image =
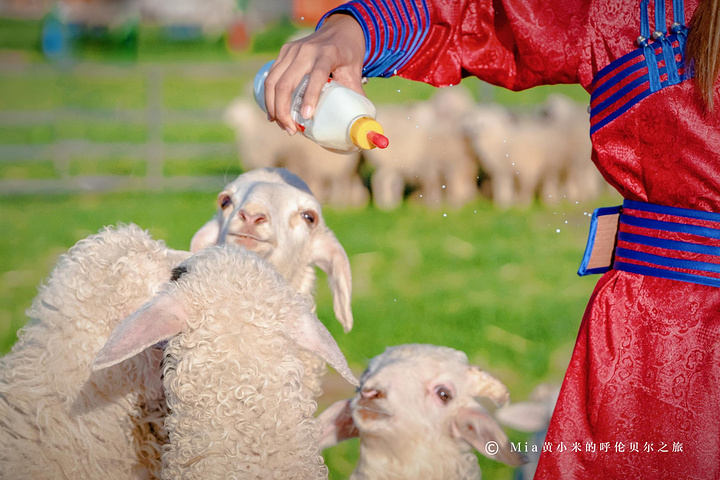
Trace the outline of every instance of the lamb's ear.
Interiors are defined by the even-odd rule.
[[[93,366],[93,370],[103,369],[118,363],[137,354],[160,341],[167,339],[181,332],[186,324],[186,313],[184,307],[176,300],[168,294],[160,294],[144,305],[138,310],[120,322],[110,335],[107,341],[96,357]]]
[[[333,446],[345,440],[358,437],[359,432],[352,418],[350,406],[350,400],[342,400],[336,402],[322,412],[318,417],[323,429],[319,442],[320,451]]]
[[[190,252],[194,253],[207,247],[217,243],[220,229],[220,224],[216,218],[214,218],[208,222],[195,233],[191,240],[190,248]]]
[[[483,455],[491,459],[513,466],[518,466],[527,462],[526,456],[512,450],[509,440],[502,429],[491,415],[481,407],[467,407],[460,409],[453,420],[452,433],[454,437],[463,440],[472,446]]]
[[[352,329],[353,323],[353,317],[351,307],[351,297],[352,283],[350,262],[344,249],[331,231],[327,228],[323,230],[317,229],[312,245],[311,261],[327,274],[329,284],[333,297],[333,306],[336,317],[346,333]]]
[[[297,321],[287,322],[291,325],[289,333],[291,339],[297,343],[300,347],[309,351],[319,356],[331,366],[350,383],[355,386],[359,386],[359,382],[353,374],[348,365],[347,361],[330,333],[314,314],[307,311],[297,316]]]
[[[524,432],[536,432],[540,431],[547,426],[548,414],[548,406],[540,402],[529,402],[523,402],[513,403],[506,406],[495,411],[495,416],[499,422],[501,424],[516,430]]]
[[[493,401],[498,406],[506,405],[509,401],[509,392],[506,386],[499,380],[476,366],[473,365],[468,368],[468,373],[471,377],[471,383],[473,387],[472,395],[476,397],[486,397]]]

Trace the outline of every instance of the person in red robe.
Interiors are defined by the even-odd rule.
[[[638,1],[616,0],[480,0],[476,1],[368,0],[350,2],[327,14],[313,35],[284,46],[266,82],[266,103],[271,117],[292,134],[296,130],[289,113],[290,93],[306,73],[311,76],[301,114],[309,119],[328,75],[361,93],[361,76],[398,76],[439,86],[455,85],[468,75],[515,91],[545,84],[580,83],[591,95],[592,160],[606,179],[627,201],[610,214],[620,215],[612,265],[586,272],[604,271],[587,306],[545,443],[536,479],[720,479],[720,155],[720,115],[711,108],[720,91],[716,65],[695,82],[697,65],[686,53],[686,45],[692,40],[699,0]],[[718,57],[720,1],[703,0],[705,21],[716,19],[709,38],[698,41]]]

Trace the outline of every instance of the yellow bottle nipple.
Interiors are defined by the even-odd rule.
[[[365,116],[361,116],[354,121],[350,129],[350,137],[352,142],[357,146],[363,149],[386,148],[389,144],[389,140],[383,135],[384,131],[382,126],[375,120],[370,117]]]

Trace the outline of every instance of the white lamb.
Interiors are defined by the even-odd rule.
[[[325,448],[352,437],[360,436],[360,450],[358,464],[351,478],[356,480],[387,479],[480,479],[481,473],[473,448],[488,457],[512,465],[521,465],[525,457],[512,450],[507,437],[488,411],[479,402],[477,397],[486,397],[497,405],[508,403],[508,389],[498,380],[476,366],[470,365],[465,354],[450,348],[431,345],[412,344],[388,348],[384,353],[372,359],[361,380],[357,395],[353,399],[336,402],[319,416],[324,426],[321,446]]]
[[[195,252],[210,245],[228,243],[240,245],[255,252],[272,264],[297,292],[311,297],[314,292],[316,279],[315,266],[319,267],[326,272],[333,296],[334,311],[337,318],[347,333],[352,328],[353,320],[351,308],[351,268],[346,252],[324,221],[320,204],[304,182],[297,176],[284,169],[265,168],[244,173],[228,185],[218,196],[218,209],[216,215],[195,234],[191,242],[191,251]],[[303,354],[308,372],[304,380],[315,396],[320,394],[325,365],[320,359],[308,354]]]
[[[95,369],[107,367],[130,357],[159,341],[170,338],[165,350],[164,381],[170,413],[166,421],[170,444],[164,449],[162,478],[322,479],[327,477],[327,470],[319,453],[320,422],[313,416],[317,405],[302,385],[304,368],[297,354],[302,348],[322,357],[352,384],[358,384],[331,335],[313,313],[311,299],[295,292],[270,264],[242,248],[227,245],[208,248],[197,253],[174,269],[172,278],[157,296],[126,319],[116,328],[97,357]]]
[[[240,159],[244,168],[248,170],[266,167],[284,167],[303,178],[320,201],[337,207],[362,206],[366,205],[369,199],[369,193],[363,184],[358,172],[360,157],[359,153],[341,154],[330,152],[298,134],[290,137],[275,124],[268,121],[266,116],[253,100],[246,98],[236,98],[228,107],[225,113],[225,122],[234,130],[239,148]]]
[[[161,445],[166,442],[163,425],[165,407],[161,378],[162,351],[151,349],[129,361],[110,369],[94,372],[91,367],[94,359],[115,326],[125,317],[152,297],[170,276],[173,268],[190,254],[168,249],[163,242],[153,240],[135,225],[116,229],[108,228],[79,242],[61,257],[28,311],[29,321],[20,331],[12,351],[0,360],[0,479],[108,479],[151,478],[159,472]]]

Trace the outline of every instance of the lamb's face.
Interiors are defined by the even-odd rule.
[[[324,428],[320,446],[326,448],[346,439],[360,436],[361,450],[359,468],[384,471],[392,464],[401,470],[406,466],[423,464],[419,469],[424,469],[427,463],[445,462],[444,472],[457,472],[460,464],[475,472],[479,472],[475,457],[469,453],[472,448],[484,455],[510,465],[518,465],[524,462],[522,455],[512,451],[509,440],[494,418],[478,401],[477,397],[485,397],[499,407],[509,401],[507,386],[475,365],[469,365],[465,353],[449,348],[432,345],[410,344],[389,348],[383,354],[371,360],[368,368],[361,378],[357,395],[350,400],[337,401],[319,416]],[[405,478],[387,474],[387,478]],[[428,478],[417,474],[414,478]],[[499,449],[488,449],[494,445]]]
[[[264,168],[250,171],[240,176],[223,190],[218,197],[218,210],[215,216],[195,233],[191,242],[190,251],[195,252],[216,244],[234,244],[242,246],[270,262],[296,292],[307,295],[313,295],[315,283],[315,266],[325,271],[333,296],[333,305],[336,316],[347,332],[352,328],[351,295],[351,272],[349,259],[344,249],[324,221],[319,203],[307,186],[299,177],[282,168]]]
[[[227,243],[240,245],[256,253],[273,264],[285,275],[294,275],[293,270],[300,258],[309,259],[308,250],[314,238],[328,232],[322,216],[320,204],[307,187],[299,178],[281,169],[260,169],[241,175],[218,195],[218,213],[215,220],[204,227],[196,234],[191,250],[195,251],[209,244],[222,244]]]
[[[218,203],[222,213],[222,223],[218,243],[235,243],[253,251],[275,264],[288,261],[291,254],[303,251],[313,232],[322,222],[320,205],[314,197],[286,184],[278,182],[239,182],[219,195]]]
[[[463,353],[449,348],[432,346],[415,346],[411,348],[404,346],[391,348],[383,354],[373,359],[361,379],[361,386],[351,403],[352,417],[362,436],[380,435],[386,438],[397,434],[406,439],[410,433],[435,435],[439,432],[450,431],[454,413],[460,408],[474,401],[468,386],[472,376],[472,369]]]

